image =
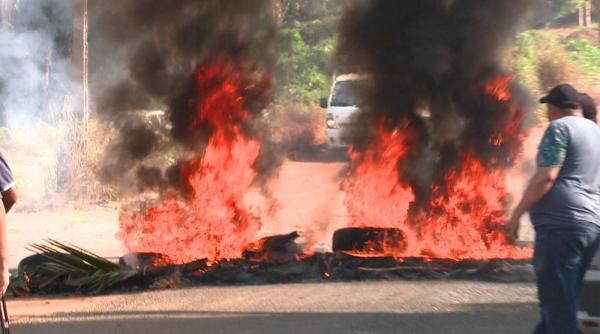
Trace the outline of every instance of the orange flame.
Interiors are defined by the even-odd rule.
[[[196,70],[196,97],[190,100],[190,107],[195,113],[195,119],[189,126],[195,128],[201,125],[210,125],[212,132],[202,156],[189,161],[180,167],[191,193],[185,197],[171,192],[166,199],[146,211],[131,215],[123,213],[120,217],[120,238],[131,252],[158,252],[166,255],[176,263],[183,263],[203,258],[213,261],[224,259],[240,258],[247,244],[254,240],[260,227],[259,222],[251,216],[244,202],[244,196],[255,180],[256,173],[252,168],[260,152],[260,143],[244,134],[241,124],[250,119],[250,114],[244,107],[244,91],[250,88],[244,82],[244,73],[230,62],[221,59],[212,64]]]
[[[444,189],[439,185],[433,185],[431,192],[431,202],[428,212],[421,211],[417,214],[409,214],[409,206],[415,197],[412,190],[399,174],[398,167],[407,157],[411,136],[408,130],[389,131],[379,125],[374,144],[362,154],[350,149],[350,158],[355,167],[355,178],[348,183],[346,205],[349,211],[351,227],[399,228],[404,232],[406,247],[401,251],[390,254],[387,249],[374,255],[393,255],[397,257],[423,257],[457,259],[528,258],[532,255],[531,249],[516,247],[508,244],[502,230],[505,220],[505,202],[507,191],[504,183],[506,171],[500,167],[487,167],[470,152],[463,153],[455,168],[448,171],[444,177]],[[521,109],[509,105],[512,98],[510,87],[513,83],[512,77],[500,75],[490,80],[485,87],[486,94],[500,103],[506,104],[508,112],[505,118],[497,121],[502,126],[490,139],[491,145],[500,146],[507,140],[521,140],[525,137],[521,130],[523,119]],[[516,156],[520,152],[508,152]]]
[[[415,197],[409,185],[399,181],[398,163],[407,157],[410,137],[406,132],[396,130],[391,132],[385,129],[384,124],[378,124],[377,129],[377,136],[375,144],[365,152],[361,153],[351,148],[349,154],[351,160],[356,166],[355,179],[347,183],[347,197],[345,202],[350,220],[350,227],[366,227],[399,228],[403,230],[406,244],[410,247],[416,243],[416,235],[409,225],[407,220],[409,206]],[[405,251],[407,255],[412,252],[408,247]],[[404,255],[404,252],[399,253],[392,251],[398,255]]]
[[[488,81],[485,86],[485,91],[487,96],[495,97],[499,102],[507,103],[512,99],[511,87],[513,83],[513,79],[512,76],[506,75],[497,75],[497,76]]]
[[[449,171],[445,177],[445,181],[449,188],[443,193],[436,187],[433,192],[430,214],[420,229],[420,249],[422,253],[432,257],[441,258],[466,259],[527,258],[531,256],[531,250],[523,249],[507,244],[502,228],[505,222],[505,212],[504,201],[507,194],[504,182],[504,171],[486,169],[481,162],[471,155],[465,154],[461,159],[461,166],[454,170]]]
[[[492,145],[498,147],[504,144],[509,140],[523,142],[527,136],[527,131],[523,131],[522,127],[524,119],[522,111],[510,103],[512,98],[511,87],[515,81],[511,75],[499,75],[489,80],[485,87],[485,91],[486,95],[495,99],[499,102],[504,104],[507,108],[508,112],[504,114],[502,119],[496,119],[496,124],[502,124],[503,128],[499,129],[489,140]],[[513,160],[518,158],[519,152],[510,155]],[[519,145],[511,145],[517,147]]]

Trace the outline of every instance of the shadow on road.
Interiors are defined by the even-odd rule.
[[[535,305],[530,303],[517,303],[513,304],[487,304],[467,305],[459,311],[433,313],[343,313],[343,309],[338,313],[230,313],[179,311],[157,312],[138,312],[116,311],[108,313],[75,313],[36,318],[32,320],[39,323],[13,325],[15,333],[45,334],[82,333],[86,334],[127,333],[167,333],[196,334],[200,333],[223,334],[243,333],[248,334],[302,333],[319,334],[352,333],[368,334],[391,333],[451,334],[510,333],[530,333],[536,320],[537,309]]]

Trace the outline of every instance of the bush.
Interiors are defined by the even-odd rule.
[[[517,37],[515,45],[509,56],[508,62],[518,81],[526,87],[530,91],[533,96],[541,96],[550,88],[562,82],[570,81],[570,75],[574,66],[566,49],[559,37],[548,32],[544,31],[539,31],[532,30],[521,33]],[[544,119],[545,115],[545,108],[540,105],[536,111],[536,115],[538,119]]]
[[[58,192],[63,194],[64,198],[77,204],[96,203],[114,200],[115,196],[113,189],[109,186],[100,182],[97,175],[98,171],[106,147],[114,136],[110,132],[100,121],[92,118],[87,123],[79,117],[65,117],[63,121],[66,132],[66,137],[57,168],[59,173]]]
[[[600,77],[600,48],[595,47],[589,40],[583,39],[576,39],[569,42],[567,49],[568,49],[569,55],[571,59],[579,64],[586,73],[584,74],[596,77]]]

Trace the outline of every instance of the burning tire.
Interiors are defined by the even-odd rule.
[[[259,262],[286,263],[285,262],[293,261],[300,250],[295,241],[300,235],[298,232],[294,232],[284,235],[277,235],[263,238],[247,246],[242,256],[247,260]]]
[[[406,248],[406,244],[404,240],[404,234],[400,229],[390,228],[345,228],[335,231],[333,237],[332,248],[334,252],[346,252],[358,255],[392,255],[402,253]]]

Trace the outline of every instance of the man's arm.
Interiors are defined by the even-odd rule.
[[[9,189],[3,192],[2,193],[2,201],[5,211],[5,213],[8,213],[17,201],[18,197],[18,194],[15,187],[14,186]]]
[[[3,295],[6,291],[8,287],[9,283],[8,260],[8,251],[7,240],[6,217],[6,213],[4,209],[4,206],[0,206],[0,289],[0,293]]]
[[[532,208],[534,204],[540,200],[551,189],[559,174],[561,168],[555,167],[542,167],[538,169],[530,181],[526,189],[520,202],[515,209],[513,215],[521,216]]]
[[[12,172],[8,164],[2,155],[0,153],[0,193],[2,198],[2,202],[4,207],[5,213],[8,213],[16,202],[17,200],[17,193],[13,176]]]
[[[17,194],[12,173],[8,165],[0,153],[0,188],[3,205],[0,205],[0,293],[3,295],[9,287],[10,277],[8,269],[8,260],[9,256],[8,251],[7,238],[6,213],[10,210],[17,200]]]
[[[553,122],[547,128],[541,141],[536,159],[537,169],[529,183],[521,199],[505,228],[508,241],[514,243],[517,239],[521,216],[531,209],[533,205],[544,197],[553,186],[559,174],[567,155],[570,139],[570,135],[568,130],[565,125],[558,122]]]
[[[518,239],[518,229],[519,231],[521,217],[532,208],[534,204],[540,200],[553,186],[560,171],[560,167],[539,167],[529,183],[519,203],[515,209],[509,221],[506,226],[507,237],[512,244]]]

